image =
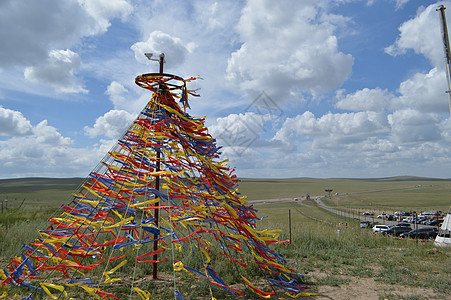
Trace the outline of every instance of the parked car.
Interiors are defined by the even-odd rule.
[[[433,226],[440,226],[443,222],[443,220],[441,220],[433,219],[426,223],[426,225]]]
[[[402,227],[400,226],[411,228],[411,225],[408,223],[399,223],[394,226],[398,227]]]
[[[438,232],[437,228],[435,227],[424,227],[422,228],[414,229],[408,232],[404,233],[401,234],[400,237],[406,237],[423,239],[434,238],[437,236]]]
[[[372,227],[372,223],[368,221],[361,221],[360,224],[360,228],[370,228]]]
[[[410,227],[402,226],[395,226],[381,232],[384,235],[400,236],[403,233],[410,232],[411,230],[411,228]]]
[[[396,214],[394,215],[399,216],[409,216],[412,214],[409,212],[405,212],[399,211],[394,213]]]
[[[367,212],[369,211],[365,212],[362,214],[368,216],[372,216],[375,215],[371,212]]]
[[[412,223],[413,221],[413,217],[405,217],[407,218],[403,218],[402,221],[403,222]]]
[[[377,232],[381,233],[381,232],[389,229],[391,227],[387,225],[375,225],[372,229],[374,233],[378,233]]]

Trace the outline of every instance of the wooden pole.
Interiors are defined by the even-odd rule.
[[[20,209],[22,206],[26,199],[24,198],[20,205],[18,209]]]
[[[291,243],[292,238],[291,225],[291,211],[289,208],[289,231],[290,245]]]
[[[163,75],[164,58],[164,54],[162,53],[160,54],[159,65],[159,73]],[[157,157],[156,166],[156,172],[160,172],[160,160],[161,156],[159,150],[157,150],[157,154],[156,159]],[[160,189],[160,176],[156,175],[155,186],[155,188],[158,192]],[[157,263],[153,263],[153,279],[157,279]],[[158,242],[159,241],[155,240],[159,238],[159,235],[155,234],[154,237],[155,241],[154,242],[154,250],[155,252],[158,248]],[[159,209],[155,210],[156,227],[158,227],[159,221]],[[153,260],[157,261],[158,256],[159,255],[155,254],[154,253]],[[159,206],[159,201],[154,205]],[[161,87],[160,85],[160,89],[161,91]]]

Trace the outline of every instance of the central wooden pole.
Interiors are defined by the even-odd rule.
[[[156,162],[156,172],[160,172],[160,162],[161,156],[160,151],[161,150],[157,149]],[[164,58],[164,54],[162,53],[160,54],[159,67],[159,73],[163,75]],[[158,192],[160,189],[160,176],[156,175],[155,186],[155,188]],[[160,235],[154,234],[154,251],[158,250],[158,243],[157,238],[158,240],[159,236]],[[153,263],[153,279],[157,279],[157,263]],[[159,220],[159,209],[155,210],[156,227],[158,228]],[[160,84],[159,91],[157,92],[162,92],[163,84]],[[158,259],[157,254],[154,254],[153,259],[154,260],[156,261]],[[159,206],[159,201],[154,205]]]

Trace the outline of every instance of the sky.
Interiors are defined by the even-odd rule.
[[[164,72],[185,77],[200,76],[188,85],[202,96],[190,100],[192,116],[207,116],[206,125],[238,177],[269,178],[307,177],[326,178],[375,178],[407,175],[451,179],[451,125],[442,41],[437,7],[442,4],[451,8],[451,1],[402,0],[285,0],[213,1],[82,0],[0,0],[0,178],[39,177],[87,177],[151,98],[151,93],[133,83],[138,74],[158,72],[158,63],[147,60],[143,53],[165,54]]]

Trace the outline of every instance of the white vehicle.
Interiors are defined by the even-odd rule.
[[[429,211],[431,212],[422,212],[418,214],[418,218],[429,218],[433,217],[438,213],[434,211]]]
[[[376,225],[372,228],[374,234],[375,233],[382,233],[384,231],[389,229],[391,227],[387,225]]]
[[[450,211],[446,216],[441,226],[434,242],[434,245],[440,247],[451,247],[451,208]]]
[[[411,223],[413,222],[413,217],[405,217],[407,218],[403,218],[402,221],[402,222]]]

